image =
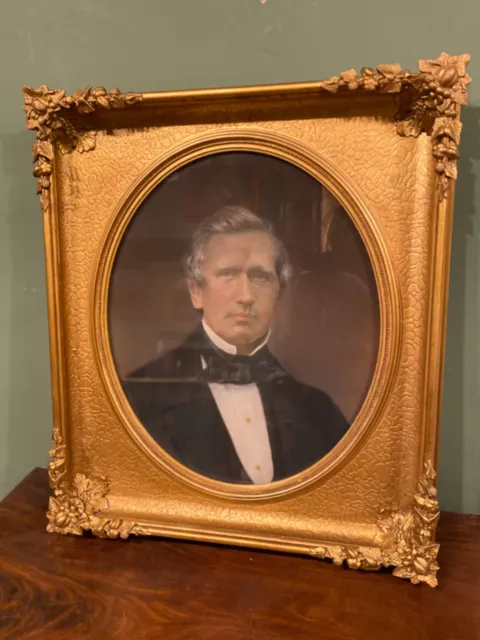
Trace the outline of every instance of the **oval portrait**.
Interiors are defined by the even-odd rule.
[[[262,485],[291,477],[314,465],[339,443],[354,422],[372,383],[379,349],[379,301],[373,270],[361,236],[349,215],[331,192],[312,176],[287,161],[259,153],[241,151],[212,154],[183,166],[156,186],[138,208],[125,231],[115,259],[110,282],[108,317],[111,351],[123,392],[140,423],[158,445],[179,463],[205,477],[227,483]]]

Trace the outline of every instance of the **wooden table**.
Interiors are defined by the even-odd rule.
[[[64,639],[195,640],[353,640],[480,639],[480,517],[443,514],[438,531],[441,570],[439,587],[416,586],[392,576],[389,572],[363,573],[341,568],[309,558],[196,543],[146,538],[132,538],[127,541],[114,541],[47,534],[45,513],[49,494],[46,471],[37,468],[0,504],[0,638],[4,640],[17,638]]]

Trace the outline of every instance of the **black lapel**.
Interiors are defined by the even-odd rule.
[[[206,382],[198,382],[183,388],[181,401],[169,407],[163,418],[168,422],[168,431],[172,434],[172,441],[175,457],[192,469],[207,476],[226,482],[238,483],[248,481],[228,431],[224,423],[212,394]]]
[[[201,380],[201,356],[208,358],[214,349],[203,330],[199,330],[189,336],[185,342],[178,348],[132,373],[123,383],[126,394],[139,419],[155,440],[175,458],[188,467],[202,474],[225,482],[246,483],[251,482],[240,461],[207,382]]]
[[[262,383],[258,385],[262,401],[268,432],[271,450],[274,473],[273,480],[281,479],[287,475],[285,454],[283,443],[282,433],[284,429],[283,421],[279,419],[279,415],[282,415],[282,411],[275,405],[278,398],[277,387],[279,382],[272,382],[270,383]]]

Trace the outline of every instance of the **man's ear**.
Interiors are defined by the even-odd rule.
[[[193,280],[187,280],[187,284],[192,304],[195,309],[200,310],[203,308],[203,292],[201,287]]]

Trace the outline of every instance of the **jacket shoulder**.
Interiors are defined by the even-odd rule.
[[[315,387],[310,386],[301,382],[290,376],[286,379],[287,393],[295,404],[302,406],[303,409],[310,417],[322,420],[333,426],[336,431],[342,433],[346,432],[349,426],[348,422],[343,413],[328,393]]]
[[[290,374],[287,373],[283,379],[280,379],[280,384],[286,387],[289,393],[294,395],[298,399],[302,399],[319,404],[323,404],[326,406],[334,405],[332,398],[328,393],[316,387],[311,386],[298,380]]]
[[[183,378],[193,376],[197,374],[201,368],[200,351],[201,344],[197,334],[192,334],[187,340],[178,347],[136,369],[128,374],[124,379],[133,381],[150,379],[154,381],[158,379],[173,378]]]

